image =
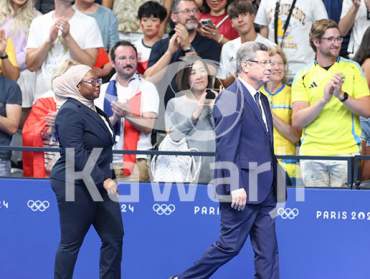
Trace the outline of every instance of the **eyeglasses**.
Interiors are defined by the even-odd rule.
[[[195,14],[199,12],[199,9],[197,8],[192,8],[194,9],[189,9],[179,10],[174,13],[192,14],[191,13]]]
[[[323,37],[320,39],[326,40],[331,43],[335,42],[337,43],[341,43],[343,41],[343,37]]]
[[[286,65],[282,62],[275,62],[271,61],[271,66],[283,66]]]
[[[256,61],[258,60],[248,60],[246,61],[251,62],[259,64],[265,66],[269,65],[273,65],[274,63],[270,60]]]
[[[95,79],[85,80],[81,80],[81,83],[87,83],[93,86],[100,85],[102,84],[102,78],[97,78]]]

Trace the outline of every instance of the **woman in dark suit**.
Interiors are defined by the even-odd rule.
[[[56,136],[62,149],[60,158],[54,166],[51,173],[51,184],[57,198],[60,217],[61,239],[55,261],[55,278],[72,278],[75,263],[84,238],[92,224],[102,240],[100,262],[100,278],[108,279],[116,279],[121,278],[121,267],[123,228],[119,204],[117,200],[117,188],[110,165],[112,161],[113,132],[108,119],[104,112],[96,108],[93,101],[99,96],[101,82],[91,68],[85,65],[70,65],[65,72],[53,80],[53,90],[57,99],[64,101],[56,117],[55,124]]]

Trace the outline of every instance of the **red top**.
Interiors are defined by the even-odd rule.
[[[230,40],[237,38],[239,35],[238,33],[232,26],[231,18],[230,17],[226,17],[228,18],[218,27],[218,29],[223,36],[224,34],[224,37]],[[213,16],[209,14],[201,13],[200,18],[201,19],[211,19],[211,20],[214,24],[216,27],[227,15],[227,13],[224,14],[219,16]]]

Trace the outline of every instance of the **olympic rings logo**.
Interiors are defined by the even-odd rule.
[[[46,211],[49,207],[50,205],[49,201],[45,200],[44,201],[36,200],[28,200],[27,204],[28,208],[29,208],[34,212],[38,211],[42,212]]]
[[[299,214],[299,209],[297,208],[278,208],[277,213],[282,219],[287,219],[292,220],[296,218]]]
[[[173,204],[161,204],[155,203],[152,208],[154,212],[158,215],[162,216],[163,215],[169,216],[170,215],[176,210],[176,206]]]

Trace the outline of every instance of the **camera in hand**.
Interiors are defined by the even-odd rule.
[[[207,26],[213,28],[214,28],[214,25],[211,19],[201,19],[200,22],[202,25]]]
[[[216,97],[216,95],[214,91],[210,89],[206,89],[206,99],[215,99]]]

